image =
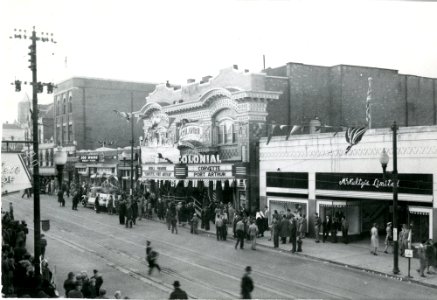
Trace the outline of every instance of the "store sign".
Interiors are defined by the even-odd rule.
[[[211,154],[212,155],[204,155],[198,154],[196,155],[184,155],[180,157],[180,163],[187,164],[208,164],[221,163],[220,155],[219,154],[215,155]]]
[[[142,170],[142,176],[146,178],[168,177],[173,177],[174,171],[174,166],[172,165],[168,166],[164,165],[143,165]]]
[[[90,155],[80,155],[79,157],[79,161],[82,162],[99,162],[99,155],[97,154],[94,154]]]
[[[388,178],[384,178],[382,173],[316,173],[316,189],[327,190],[357,191],[368,192],[379,192],[390,193],[393,191],[394,181],[389,177],[392,175],[387,175]],[[397,186],[399,193],[415,194],[428,195],[432,195],[433,191],[433,174],[398,174]]]
[[[191,178],[231,178],[233,177],[232,170],[233,165],[231,164],[222,164],[218,165],[189,165],[188,168],[188,177]]]
[[[181,128],[179,132],[179,140],[182,141],[195,141],[200,142],[202,137],[203,132],[203,128],[197,124],[187,124]]]
[[[15,153],[2,153],[1,157],[2,163],[2,173],[1,186],[2,194],[14,192],[26,189],[32,187],[29,174],[23,162],[22,158],[19,154]]]

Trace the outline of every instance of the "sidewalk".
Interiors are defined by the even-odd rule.
[[[410,274],[413,278],[408,278],[408,259],[403,257],[399,256],[398,265],[400,272],[398,275],[393,274],[393,257],[392,249],[389,249],[389,254],[383,253],[384,246],[384,240],[381,241],[377,257],[370,253],[370,241],[360,241],[347,244],[342,243],[340,238],[338,243],[325,242],[315,243],[315,240],[311,238],[304,238],[302,248],[303,252],[290,253],[290,255],[294,255],[306,257],[355,269],[381,276],[393,278],[402,281],[413,282],[431,287],[437,288],[437,274],[427,274],[425,270],[425,278],[421,277],[416,270],[419,268],[419,259],[413,257],[411,260]],[[269,241],[270,236],[270,232],[265,232],[263,237],[257,239],[257,245],[273,249],[273,241]],[[286,244],[279,244],[279,248],[276,248],[277,251],[291,251],[292,246],[289,242],[288,238]],[[199,228],[200,233],[216,234],[215,226],[211,223],[209,232]],[[228,228],[228,239],[233,240],[232,228]],[[190,230],[190,226],[188,225],[182,228]],[[245,251],[252,251],[248,246]],[[434,272],[433,267],[430,271]]]

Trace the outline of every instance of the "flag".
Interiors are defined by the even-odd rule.
[[[366,121],[369,125],[371,121],[371,108],[370,110],[372,100],[372,96],[373,92],[372,87],[372,77],[370,77],[369,76],[368,81],[369,82],[367,95],[366,102]]]
[[[274,132],[274,128],[275,130],[276,126],[279,126],[276,124],[272,124],[271,126],[271,130],[269,130],[268,135],[268,137],[266,145],[268,145]]]
[[[358,144],[361,140],[365,133],[367,129],[366,127],[361,127],[357,128],[348,128],[345,135],[346,140],[349,145],[346,149],[345,154],[347,154],[353,146]]]
[[[297,125],[293,125],[293,126],[289,134],[286,136],[286,140],[288,140],[291,135],[301,128],[301,126]]]
[[[118,116],[125,119],[129,122],[130,121],[132,116],[131,113],[121,112],[117,110],[113,110],[117,115]]]

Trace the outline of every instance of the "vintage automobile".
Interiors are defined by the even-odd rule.
[[[101,207],[107,208],[108,206],[108,201],[111,195],[113,196],[114,201],[119,198],[119,193],[118,189],[108,188],[102,187],[98,186],[100,187],[91,187],[91,188],[87,195],[84,195],[82,201],[82,205],[85,207],[94,207],[95,203],[95,200],[98,194],[100,199],[99,203]]]

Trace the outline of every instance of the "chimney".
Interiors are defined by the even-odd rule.
[[[195,81],[195,79],[187,79],[187,84],[194,83]]]
[[[213,77],[209,75],[207,76],[202,77],[201,83],[204,83],[209,81],[209,80]]]
[[[245,69],[244,72],[247,73],[249,72],[249,69]]]
[[[233,65],[233,69],[238,70],[238,65]]]

